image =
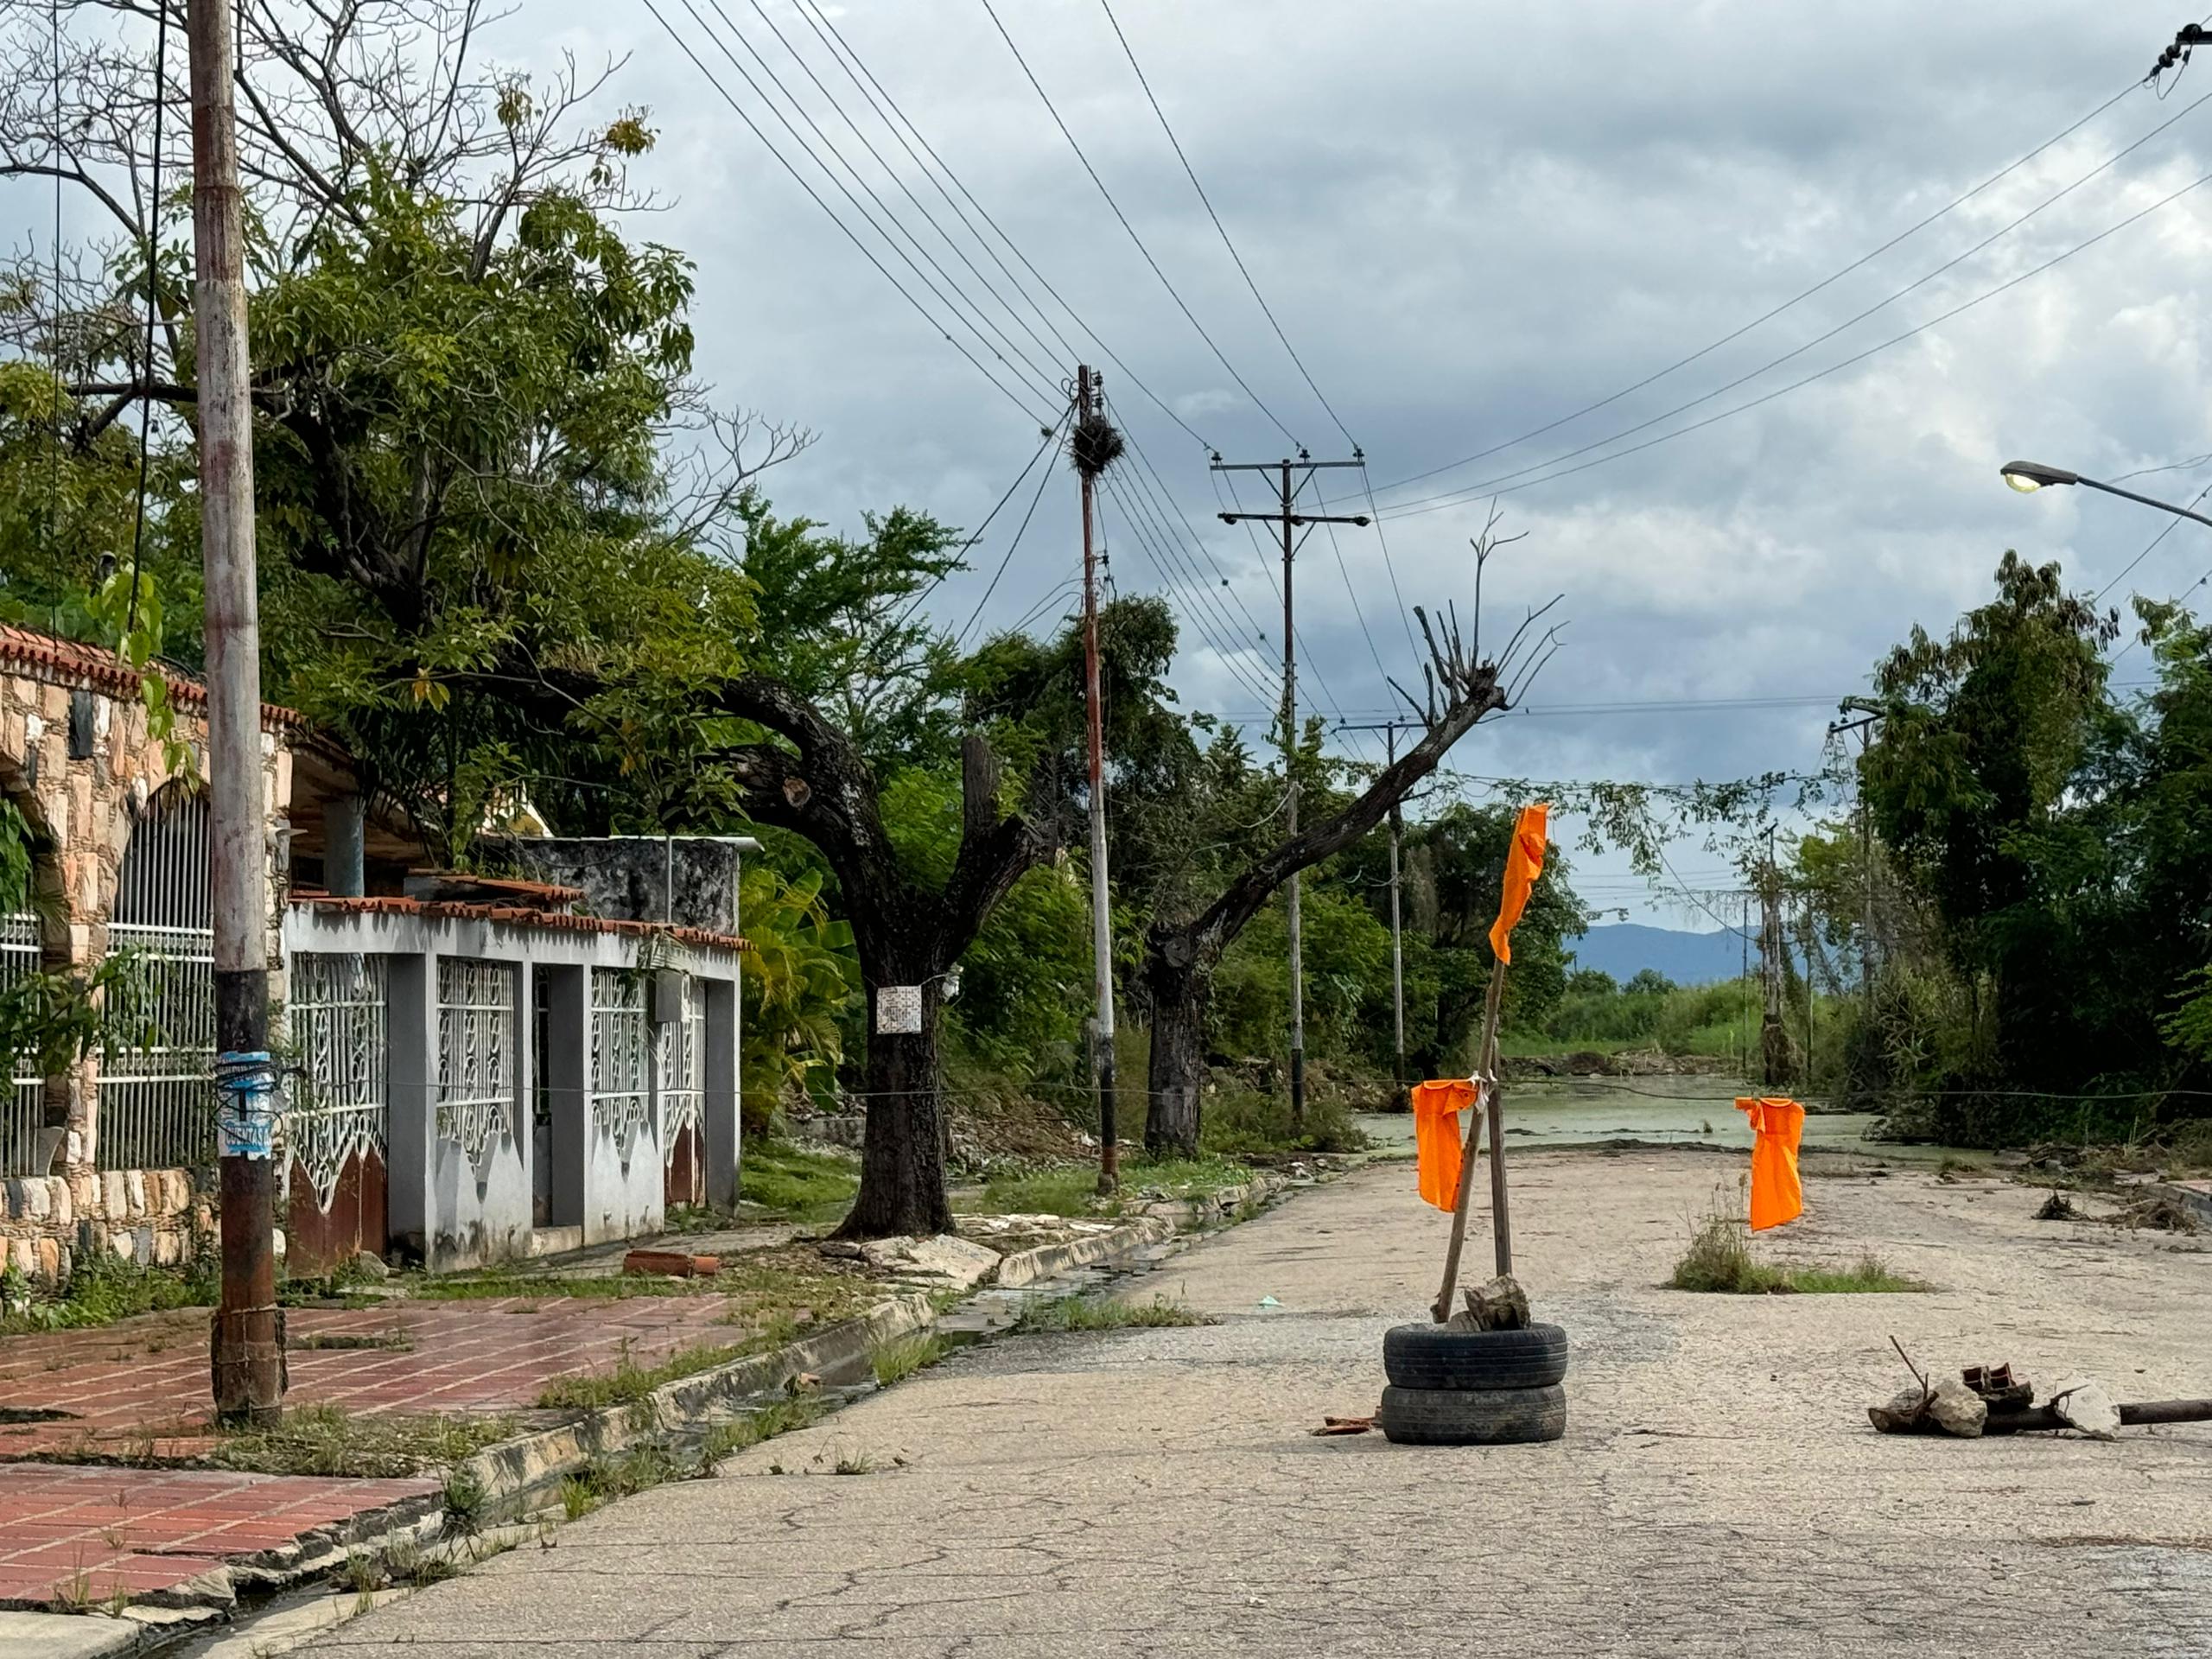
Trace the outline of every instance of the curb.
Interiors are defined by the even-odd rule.
[[[1290,1179],[1268,1172],[1258,1172],[1249,1181],[1198,1198],[1154,1200],[1142,1206],[1143,1218],[1166,1220],[1173,1227],[1205,1227],[1219,1224],[1232,1218],[1247,1205],[1264,1204],[1293,1186]]]
[[[2164,1182],[2152,1185],[2148,1191],[2169,1201],[2194,1217],[2201,1227],[2212,1230],[2212,1187],[2204,1183]]]
[[[1149,1212],[1109,1230],[1008,1254],[1001,1258],[995,1275],[988,1281],[1003,1288],[1020,1288],[1077,1268],[1111,1261],[1166,1242],[1178,1230],[1170,1218]]]

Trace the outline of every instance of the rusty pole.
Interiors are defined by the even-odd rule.
[[[1118,1187],[1117,1075],[1111,952],[1111,921],[1108,857],[1097,594],[1093,534],[1095,477],[1088,467],[1079,467],[1084,592],[1084,601],[1090,838],[1095,994],[1094,1064],[1100,1139],[1098,1192],[1110,1196]],[[1096,414],[1096,378],[1086,365],[1078,365],[1077,378],[1077,428]]]

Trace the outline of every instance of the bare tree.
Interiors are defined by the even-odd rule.
[[[1349,804],[1281,842],[1253,863],[1206,907],[1185,920],[1154,922],[1138,977],[1152,1016],[1146,1145],[1154,1154],[1195,1156],[1198,1149],[1205,1058],[1205,1029],[1213,973],[1229,946],[1289,876],[1332,856],[1366,834],[1439,766],[1452,747],[1487,715],[1510,709],[1557,650],[1558,629],[1537,630],[1556,600],[1527,616],[1494,659],[1480,658],[1480,575],[1491,555],[1513,538],[1496,537],[1496,512],[1474,546],[1477,561],[1476,640],[1471,649],[1463,643],[1455,615],[1448,613],[1437,627],[1421,607],[1414,608],[1430,652],[1424,698],[1416,698],[1392,682],[1422,724],[1423,736]]]

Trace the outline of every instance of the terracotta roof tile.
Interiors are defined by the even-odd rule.
[[[127,698],[137,696],[140,677],[118,654],[105,648],[0,623],[0,665],[29,671],[35,677],[76,685]],[[157,671],[167,683],[174,702],[197,709],[205,708],[207,694],[204,683],[176,669],[157,665]],[[308,722],[299,712],[266,702],[261,707],[264,728],[305,728]]]
[[[663,932],[680,943],[703,949],[742,952],[753,948],[744,938],[694,927],[670,927],[661,924],[555,912],[523,906],[467,902],[431,901],[388,895],[343,897],[296,889],[289,896],[292,903],[360,914],[415,915],[429,920],[474,920],[574,932],[627,935],[638,937]]]

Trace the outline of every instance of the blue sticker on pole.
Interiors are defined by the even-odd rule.
[[[277,1086],[277,1070],[269,1052],[224,1052],[215,1059],[214,1077],[218,1093],[217,1126],[219,1157],[264,1160],[273,1156],[275,1130],[281,1103]]]

